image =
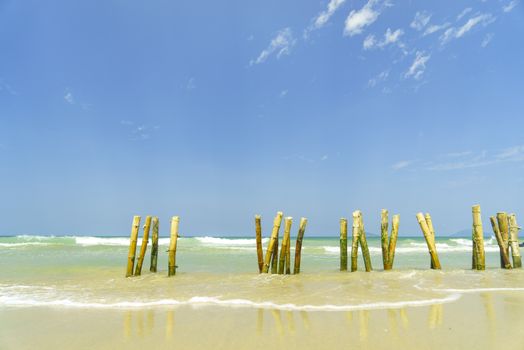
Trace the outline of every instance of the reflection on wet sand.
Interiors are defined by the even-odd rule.
[[[428,321],[428,327],[430,330],[434,329],[438,326],[442,325],[443,319],[442,321],[443,315],[443,305],[441,304],[434,304],[429,307]]]

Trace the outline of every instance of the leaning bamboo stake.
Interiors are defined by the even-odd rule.
[[[152,222],[152,247],[151,252],[150,271],[153,272],[157,272],[158,247],[159,222],[158,217],[154,216]]]
[[[348,252],[347,247],[347,219],[345,218],[341,218],[340,221],[340,271],[347,271],[348,265],[347,257]]]
[[[259,273],[261,273],[263,268],[264,262],[263,257],[262,236],[261,222],[261,218],[260,214],[255,216],[256,236],[256,241],[257,253],[258,263]]]
[[[504,246],[505,253],[509,258],[509,235],[508,218],[506,213],[504,212],[500,212],[496,215],[498,226]],[[501,267],[504,267],[504,263],[502,260],[502,256],[501,258]]]
[[[133,275],[134,265],[135,259],[137,240],[140,223],[140,216],[134,216],[133,218],[132,229],[131,233],[129,250],[128,255],[128,260],[126,273],[126,277],[134,276]]]
[[[290,233],[292,222],[292,218],[287,216],[284,220],[284,233],[282,241],[281,249],[280,254],[278,266],[278,274],[284,274],[285,270],[287,252],[290,240]]]
[[[352,214],[353,220],[352,233],[352,237],[351,260],[351,272],[357,271],[358,253],[358,247],[360,239],[359,239],[361,231],[360,226],[360,211],[354,211]]]
[[[360,244],[364,261],[365,267],[366,272],[370,272],[372,269],[371,259],[368,246],[365,232],[365,228],[363,222],[362,214],[360,213],[359,217],[360,221],[360,229],[361,231],[359,237]]]
[[[283,214],[282,212],[278,212],[274,220],[274,223],[271,236],[270,239],[267,249],[265,257],[263,269],[262,273],[268,273],[269,271],[270,264],[271,262],[275,244],[277,244],[278,236]]]
[[[433,237],[429,227],[428,228],[428,223],[426,219],[422,213],[418,213],[416,216],[426,241],[430,255],[431,259],[431,269],[441,269],[441,267]]]
[[[384,269],[386,269],[388,265],[388,256],[389,258],[388,249],[389,249],[388,244],[388,224],[389,226],[388,210],[384,209],[382,209],[381,214],[381,245],[382,251],[383,265]]]
[[[145,222],[141,246],[139,257],[138,259],[136,268],[134,274],[136,276],[140,276],[141,274],[142,267],[145,256],[147,250],[147,246],[149,239],[149,235],[151,224],[152,217],[150,216],[146,216],[146,220]]]
[[[286,249],[285,264],[285,274],[291,274],[291,257],[290,242],[290,238],[288,238],[288,241],[286,245]]]
[[[174,216],[171,221],[170,244],[168,252],[168,276],[172,276],[176,274],[176,253],[178,236],[179,222],[179,216]]]
[[[496,238],[499,246],[500,254],[502,263],[501,267],[507,269],[512,269],[511,264],[509,258],[509,257],[505,248],[505,244],[498,225],[497,220],[493,215],[491,218],[490,216],[490,221]]]
[[[431,217],[429,213],[426,213],[425,215],[425,219],[430,232],[431,243],[435,248],[436,251],[435,239],[435,235],[434,228],[433,226]],[[434,267],[434,263],[433,258],[430,263],[432,270]]]
[[[274,247],[272,259],[271,264],[271,273],[274,274],[278,273],[278,261],[279,243],[279,235],[278,237],[277,235],[276,240]]]
[[[298,274],[300,273],[301,253],[303,237],[304,235],[307,222],[306,218],[302,217],[300,221],[298,235],[297,235],[295,252],[294,269],[294,274]]]
[[[513,264],[513,268],[521,268],[522,266],[521,257],[519,247],[518,232],[520,229],[517,224],[516,215],[514,214],[510,214],[509,217],[510,244],[512,256]]]
[[[483,235],[483,230],[481,218],[481,212],[480,205],[475,205],[472,207],[473,225],[472,235],[473,249],[473,264],[472,268],[478,270],[485,270],[485,256]]]
[[[393,266],[394,259],[397,239],[398,235],[399,223],[400,218],[399,215],[394,215],[392,219],[392,225],[391,232],[389,240],[387,266],[385,266],[384,270],[391,270]]]

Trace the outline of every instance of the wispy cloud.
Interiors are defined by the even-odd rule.
[[[481,47],[483,48],[487,47],[492,40],[494,36],[494,34],[492,33],[487,33],[481,43]]]
[[[385,81],[387,79],[389,75],[389,70],[388,70],[380,72],[377,76],[376,76],[368,80],[368,87],[374,88],[378,83]]]
[[[426,64],[432,55],[426,53],[422,51],[417,51],[414,60],[405,75],[406,78],[411,77],[412,77],[417,80],[419,80],[422,76],[426,68]]]
[[[192,77],[188,79],[186,86],[186,90],[190,91],[196,89],[196,81],[194,77]]]
[[[472,11],[472,8],[470,7],[465,8],[459,15],[458,14],[456,20],[459,21],[461,19],[467,14]]]
[[[383,48],[388,45],[397,43],[398,45],[402,46],[400,38],[404,33],[403,29],[398,29],[393,32],[389,27],[385,33],[383,39],[379,41],[376,40],[374,35],[368,35],[363,43],[363,49],[367,50],[375,48]]]
[[[427,27],[423,34],[423,36],[429,35],[439,31],[447,28],[451,26],[451,23],[447,22],[446,23],[435,25],[431,25]]]
[[[72,93],[67,88],[64,97],[64,99],[67,103],[71,105],[75,104],[75,100]]]
[[[250,65],[259,64],[265,62],[271,55],[276,54],[277,59],[281,57],[282,55],[286,55],[290,53],[292,48],[295,44],[296,40],[293,36],[292,32],[290,28],[285,28],[280,30],[277,34],[271,41],[267,48],[263,50],[255,60],[250,60]]]
[[[380,0],[369,0],[361,9],[357,10],[352,10],[349,14],[345,21],[344,34],[348,36],[353,36],[359,34],[363,32],[364,28],[370,25],[375,22],[381,13],[383,6],[389,6],[389,2],[384,2],[382,7]]]
[[[430,14],[425,11],[421,11],[423,12],[416,12],[415,16],[412,22],[411,21],[410,27],[418,31],[420,31],[425,28],[428,24],[431,18],[431,14]]]
[[[461,26],[457,28],[455,27],[450,27],[441,35],[440,40],[441,44],[443,45],[447,43],[453,39],[458,39],[462,37],[471,30],[475,27],[479,25],[486,26],[494,22],[497,19],[493,15],[489,13],[483,14],[477,14],[469,19]]]
[[[503,12],[507,13],[510,12],[518,5],[519,1],[517,0],[511,0],[510,2],[502,7],[503,11]]]
[[[406,168],[414,163],[416,161],[410,160],[402,160],[395,163],[391,166],[392,169],[396,171]]]
[[[283,90],[282,90],[279,95],[280,98],[284,98],[286,95],[287,97],[288,91],[287,89]]]
[[[339,8],[344,4],[346,0],[330,0],[328,4],[327,9],[321,12],[315,17],[313,19],[311,24],[304,32],[304,37],[307,38],[310,32],[319,29],[323,27],[328,23],[330,19]]]

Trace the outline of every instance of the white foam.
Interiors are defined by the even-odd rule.
[[[433,288],[430,290],[438,292],[455,293],[459,293],[463,294],[468,293],[472,293],[493,292],[516,291],[524,291],[524,287],[501,287],[497,288],[482,288],[460,289],[439,289]]]
[[[12,248],[16,247],[31,246],[44,246],[51,245],[50,243],[38,242],[25,242],[21,243],[17,242],[18,243],[0,243],[0,247]]]
[[[206,237],[195,237],[196,240],[203,244],[222,245],[237,246],[241,245],[256,246],[256,239],[238,238],[223,238],[204,236]],[[263,245],[269,241],[269,238],[263,238],[262,241]]]
[[[115,237],[94,237],[86,236],[84,237],[78,236],[74,238],[76,244],[84,246],[106,245],[115,246],[127,246],[131,243],[129,238]]]

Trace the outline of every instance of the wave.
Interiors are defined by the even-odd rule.
[[[432,291],[439,292],[443,292],[458,293],[462,294],[471,293],[494,292],[515,291],[524,291],[524,287],[496,287],[494,288],[481,288],[459,289],[449,289],[451,288],[445,289],[431,288]]]
[[[7,306],[18,307],[33,307],[37,306],[44,307],[87,308],[106,309],[120,309],[161,307],[185,305],[196,306],[214,306],[238,308],[274,309],[284,311],[306,311],[329,312],[384,309],[396,309],[406,307],[416,307],[447,303],[455,301],[460,298],[460,294],[452,294],[445,297],[428,299],[391,302],[379,302],[356,304],[335,305],[331,304],[317,305],[306,304],[304,305],[298,305],[290,303],[281,304],[270,301],[264,301],[260,302],[243,299],[227,299],[223,300],[216,297],[207,297],[195,296],[186,301],[181,301],[173,299],[165,299],[141,302],[137,301],[124,301],[111,303],[89,302],[83,302],[67,299],[47,300],[49,301],[28,298],[8,296],[0,296],[0,304]]]
[[[256,246],[256,239],[242,238],[222,238],[206,236],[204,237],[195,237],[196,240],[200,242],[205,244],[222,245],[229,245],[236,246],[241,245]],[[269,238],[263,238],[261,243],[266,244],[269,240]]]

